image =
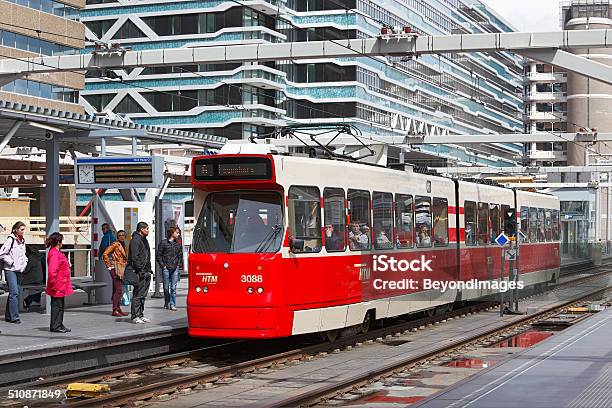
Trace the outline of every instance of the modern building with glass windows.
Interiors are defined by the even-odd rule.
[[[356,54],[354,58],[258,63],[199,65],[118,70],[110,74],[89,73],[81,100],[89,114],[110,112],[124,114],[137,123],[166,126],[238,139],[269,134],[285,125],[341,123],[354,125],[363,136],[383,140],[392,135],[405,135],[411,131],[448,135],[451,143],[453,134],[483,134],[523,132],[522,60],[510,53],[492,53],[429,55],[416,59],[368,57]],[[512,27],[478,0],[254,0],[248,1],[228,0],[173,1],[89,0],[82,15],[90,47],[96,41],[115,43],[137,50],[234,44],[329,40],[376,37],[383,26],[409,26],[419,33],[431,35],[512,31]],[[410,159],[424,163],[476,163],[500,166],[513,166],[523,147],[509,142],[468,147],[454,145],[420,146]]]
[[[22,58],[36,56],[48,56],[64,54],[78,54],[85,45],[85,27],[79,20],[80,10],[85,7],[85,0],[0,0],[0,48],[3,58]],[[84,113],[84,109],[78,102],[78,91],[84,87],[84,74],[76,72],[47,74],[32,74],[2,85],[0,92],[0,100],[27,104],[38,107],[55,109],[68,112]]]

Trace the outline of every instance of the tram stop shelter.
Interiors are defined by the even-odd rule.
[[[103,117],[71,113],[19,103],[0,101],[0,153],[7,147],[36,147],[46,151],[45,182],[45,213],[47,234],[59,229],[59,212],[60,152],[78,152],[86,154],[97,155],[104,152],[107,145],[122,146],[132,146],[132,154],[136,154],[137,140],[160,144],[175,144],[179,143],[206,148],[219,148],[225,144],[225,138],[155,126],[146,126]]]

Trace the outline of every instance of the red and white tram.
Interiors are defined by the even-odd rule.
[[[504,209],[517,208],[522,239],[520,246],[520,279],[528,286],[554,281],[559,276],[559,201],[552,196],[416,173],[409,169],[402,171],[349,162],[267,154],[247,154],[239,153],[194,158],[192,166],[196,223],[189,263],[188,319],[190,335],[206,337],[267,338],[319,332],[326,333],[352,326],[367,327],[371,321],[431,309],[458,301],[473,300],[498,292],[489,288],[453,289],[425,288],[424,280],[439,282],[498,281],[501,265],[501,249],[492,241],[502,230]]]

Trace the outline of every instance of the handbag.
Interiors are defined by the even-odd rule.
[[[132,293],[132,289],[133,289],[131,285],[124,283],[122,285],[123,288],[123,292],[120,300],[120,304],[123,306],[129,306],[131,303]]]
[[[124,277],[123,279],[124,283],[134,285],[138,285],[140,281],[138,274],[130,264],[127,264],[124,269]]]
[[[116,275],[121,279],[123,280],[125,275],[126,266],[127,265],[122,263],[116,262],[114,266]]]

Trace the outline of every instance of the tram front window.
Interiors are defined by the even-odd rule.
[[[282,242],[283,234],[283,219],[281,205],[281,195],[274,192],[231,192],[229,193],[213,193],[208,196],[201,212],[194,230],[192,249],[194,253],[273,253],[279,250]]]

